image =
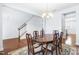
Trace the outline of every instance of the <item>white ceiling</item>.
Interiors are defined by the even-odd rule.
[[[75,3],[5,3],[7,4],[3,4],[9,7],[13,8],[26,12],[34,15],[41,16],[41,14],[45,12],[46,11],[55,12],[53,11],[59,10],[70,7],[77,5],[79,5],[79,4]]]

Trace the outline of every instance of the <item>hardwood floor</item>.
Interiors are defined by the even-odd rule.
[[[71,37],[72,41],[72,45],[75,45],[76,41],[76,34],[70,34],[69,36]]]
[[[27,45],[27,40],[26,39],[22,39],[21,42],[18,42],[18,38],[11,38],[9,39],[3,40],[3,44],[4,52],[7,54],[9,52],[17,49],[23,47]],[[70,35],[72,39],[72,43],[75,44],[76,39],[76,35]],[[77,48],[79,48],[78,45]]]
[[[23,47],[27,45],[27,40],[26,39],[22,39],[20,43],[18,42],[18,38],[10,38],[12,39],[7,39],[3,41],[3,46],[5,54],[6,54],[11,51],[14,50],[18,49],[19,48]]]

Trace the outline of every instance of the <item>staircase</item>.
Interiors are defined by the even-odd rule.
[[[33,14],[30,19],[27,20],[26,22],[23,23],[23,24],[18,28],[18,42],[20,42],[22,36],[23,37],[23,35],[25,35],[27,31],[25,30],[23,32],[22,31],[25,28],[26,28],[27,24],[29,21],[32,20],[33,17]],[[22,33],[21,32],[22,32]]]

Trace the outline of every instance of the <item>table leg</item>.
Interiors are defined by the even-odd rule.
[[[48,44],[46,43],[45,55],[47,55],[47,50]]]

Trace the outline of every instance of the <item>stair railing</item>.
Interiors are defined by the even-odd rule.
[[[26,30],[21,34],[22,29],[25,27],[26,27],[27,24],[26,23],[30,21],[33,17],[33,14],[32,17],[29,19],[18,28],[18,41],[20,42],[21,37],[27,32]]]

